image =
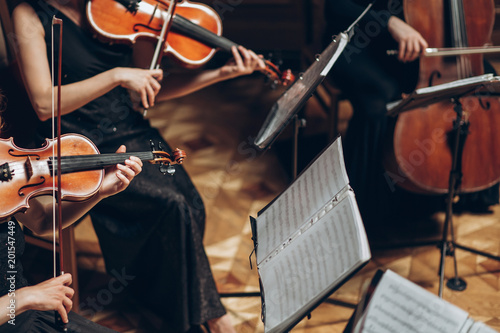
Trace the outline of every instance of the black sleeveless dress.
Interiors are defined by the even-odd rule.
[[[142,172],[134,179],[126,190],[99,203],[90,213],[105,259],[107,271],[132,276],[131,288],[135,291],[141,304],[147,305],[163,318],[166,327],[164,331],[184,332],[209,320],[224,315],[225,311],[221,303],[202,242],[204,230],[205,212],[202,200],[183,167],[177,166],[175,176],[166,176],[160,173],[157,166],[145,163]],[[133,110],[131,99],[126,89],[118,87],[62,118],[63,133],[79,133],[85,135],[97,145],[101,153],[114,152],[122,144],[126,145],[128,151],[150,151],[150,140],[166,149],[171,149],[160,135],[141,114]],[[51,19],[54,14],[63,20],[62,80],[65,85],[80,81],[116,67],[131,67],[132,50],[126,45],[110,45],[99,41],[62,14],[42,1],[32,4],[45,27],[45,36],[48,52],[51,48]],[[50,121],[41,124],[39,132],[41,138],[50,137]]]

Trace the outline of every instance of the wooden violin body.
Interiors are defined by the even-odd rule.
[[[457,117],[453,102],[449,100],[401,113],[398,117],[391,146],[385,160],[385,165],[396,184],[410,191],[429,194],[442,194],[448,192],[450,171],[452,167],[452,160],[454,124]],[[489,42],[494,22],[494,11],[493,0],[464,1],[458,0],[407,0],[404,4],[406,22],[421,33],[431,47],[451,47],[484,46]],[[463,108],[463,121],[467,123],[458,159],[462,174],[459,192],[466,193],[488,188],[500,180],[500,130],[500,103],[498,97],[472,95],[458,99]],[[420,57],[420,66],[418,88],[427,87],[473,76],[484,74],[483,58],[481,54],[447,57]],[[449,12],[458,12],[454,18]]]
[[[188,68],[198,68],[210,60],[218,49],[231,54],[231,47],[239,45],[222,36],[222,21],[215,10],[206,5],[183,0],[177,3],[170,30],[167,37],[163,52],[182,66]],[[169,2],[161,0],[89,0],[86,7],[86,15],[92,30],[102,39],[109,42],[134,44],[140,38],[156,42],[166,18],[164,14],[168,10]],[[287,85],[296,80],[290,70],[280,71],[278,67],[269,60],[265,60],[266,68],[263,72],[275,83]]]
[[[57,180],[52,163],[52,149],[56,144],[55,140],[47,139],[44,147],[37,149],[25,149],[16,147],[12,139],[0,139],[0,160],[6,162],[1,166],[2,174],[0,181],[1,192],[3,196],[0,205],[0,217],[4,217],[29,207],[28,203],[29,199],[35,196],[47,194],[52,194],[53,184]],[[63,200],[80,201],[85,200],[99,191],[104,175],[104,170],[92,170],[83,172],[62,174],[62,196]],[[61,140],[61,153],[65,155],[98,154],[99,152],[96,146],[82,136],[76,135],[74,136],[63,136]]]
[[[142,0],[137,2],[131,10],[127,8],[123,1],[109,0],[93,0],[87,2],[86,13],[91,27],[104,41],[133,44],[140,38],[156,41],[164,21],[162,15],[168,8],[168,3],[151,0]],[[171,30],[168,35],[164,50],[165,54],[170,55],[182,62],[186,67],[193,68],[199,67],[211,59],[216,51],[214,48],[180,33],[186,25],[190,27],[196,26],[201,27],[218,36],[222,35],[222,25],[218,14],[210,7],[204,4],[192,3],[186,0],[177,4]]]
[[[0,191],[3,195],[0,205],[0,219],[29,208],[28,199],[41,195],[51,195],[54,189],[58,189],[57,178],[57,160],[53,157],[53,153],[57,148],[57,141],[50,139],[46,139],[45,145],[38,149],[25,149],[17,147],[11,139],[0,139],[0,180]],[[169,154],[159,151],[106,154],[100,154],[96,146],[86,137],[76,134],[61,135],[61,199],[69,201],[83,201],[88,199],[98,192],[101,186],[104,175],[104,168],[110,166],[122,163],[131,156],[135,156],[143,160],[147,160],[153,163],[180,164],[186,156],[184,152],[177,149],[171,158]]]

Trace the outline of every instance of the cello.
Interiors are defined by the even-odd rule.
[[[454,101],[447,100],[402,113],[398,117],[391,142],[384,161],[386,169],[400,187],[413,192],[425,194],[443,194],[448,193],[449,178],[452,167],[454,131],[457,130],[455,106],[458,102],[463,109],[461,120],[466,124],[464,132],[460,134],[458,162],[461,169],[458,192],[463,193],[475,192],[492,186],[500,180],[500,155],[498,151],[500,144],[500,103],[497,97],[485,95],[473,95]],[[494,23],[494,0],[465,1],[461,0],[407,0],[403,3],[406,22],[416,29],[433,48],[453,47],[457,48],[482,47],[489,43]],[[483,54],[462,54],[457,56],[443,57],[419,57],[420,67],[417,88],[430,87],[435,85],[484,74]]]

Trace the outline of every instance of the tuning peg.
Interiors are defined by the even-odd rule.
[[[166,165],[162,162],[160,165],[159,169],[162,174],[167,174],[171,176],[173,176],[176,170],[175,169],[171,164]]]
[[[176,171],[174,166],[173,165],[169,165],[167,169],[167,173],[171,176],[173,176],[174,175]]]
[[[153,151],[157,150],[155,149],[155,145],[153,141],[151,139],[150,142],[150,146],[152,151]]]

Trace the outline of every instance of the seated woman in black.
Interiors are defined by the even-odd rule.
[[[149,108],[157,101],[181,96],[215,83],[265,68],[264,61],[253,52],[242,47],[233,47],[233,60],[219,68],[193,72],[163,74],[162,70],[146,70],[135,67],[133,50],[126,45],[103,43],[94,38],[85,21],[85,0],[35,0],[19,4],[12,12],[17,44],[17,56],[26,89],[37,115],[43,122],[39,130],[40,137],[48,137],[49,108],[52,90],[48,51],[52,45],[50,29],[51,16],[55,15],[64,21],[62,72],[63,70],[62,131],[82,134],[90,138],[102,153],[112,152],[119,143],[134,151],[150,150],[150,139],[168,151],[169,147],[160,134],[141,113],[135,110],[131,91],[139,95],[144,107]],[[234,329],[221,302],[203,245],[203,237],[205,226],[205,211],[202,199],[187,173],[182,167],[178,168],[174,177],[164,177],[154,166],[146,164],[141,174],[127,190],[98,204],[90,213],[95,230],[99,239],[108,272],[125,269],[137,278],[129,284],[140,303],[145,305],[162,320],[162,332],[184,332],[199,330],[201,324],[207,324],[213,333],[234,333]]]
[[[67,273],[30,287],[24,276],[21,261],[25,243],[23,231],[19,225],[18,221],[37,234],[46,234],[52,232],[52,197],[46,196],[41,196],[30,199],[28,208],[25,213],[18,213],[11,217],[0,222],[0,332],[61,332],[55,322],[54,310],[58,312],[64,323],[68,323],[68,332],[101,332],[105,333],[113,331],[92,322],[70,311],[72,307],[72,298],[74,291],[69,286],[72,281],[71,275]],[[142,161],[136,157],[131,157],[122,164],[106,169],[103,183],[99,191],[91,198],[84,202],[62,202],[63,227],[69,226],[85,214],[91,208],[101,200],[122,191],[129,185],[131,180],[142,170]],[[125,146],[120,146],[116,153],[125,153]],[[12,253],[15,253],[15,267],[11,267],[12,261]]]

